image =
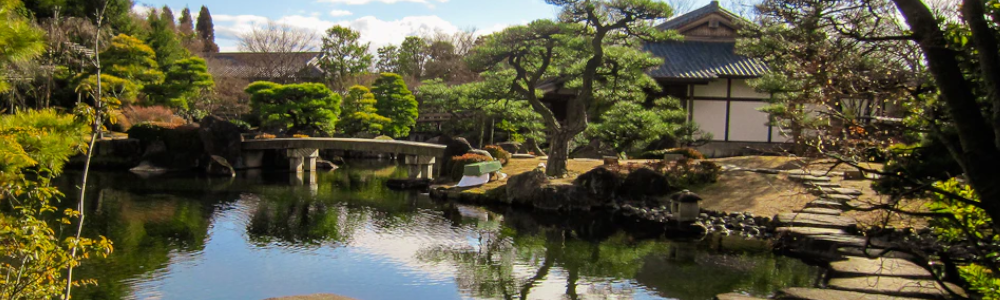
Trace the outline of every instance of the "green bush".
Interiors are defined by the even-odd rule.
[[[705,161],[694,163],[688,159],[682,159],[666,169],[665,174],[670,184],[676,187],[688,188],[717,182],[722,168],[713,162]]]
[[[484,147],[484,151],[485,150],[490,153],[495,160],[500,161],[503,166],[507,165],[511,158],[511,154],[499,146],[495,145],[489,145]]]
[[[461,156],[455,156],[451,158],[450,166],[448,166],[449,174],[451,178],[456,181],[460,180],[463,176],[464,170],[464,166],[468,164],[483,162],[492,161],[490,158],[483,155],[472,153],[468,153]]]

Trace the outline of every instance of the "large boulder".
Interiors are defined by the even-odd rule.
[[[614,172],[602,167],[598,167],[577,177],[573,182],[575,186],[582,191],[589,194],[594,197],[601,199],[610,200],[614,199],[624,181],[622,177],[619,173]]]
[[[646,168],[639,168],[628,175],[619,189],[619,194],[632,200],[641,200],[654,201],[667,196],[674,192],[674,191],[665,175],[653,170]]]
[[[502,148],[502,149],[512,154],[521,153],[523,147],[521,143],[513,142],[503,142],[496,145]]]
[[[471,145],[465,138],[459,137],[454,138],[446,136],[441,136],[436,143],[446,146],[441,166],[443,166],[440,176],[444,178],[451,175],[450,170],[452,169],[451,158],[455,156],[460,156],[470,152],[474,149]]]
[[[507,180],[506,189],[506,199],[501,199],[508,204],[530,204],[534,199],[538,190],[549,182],[548,177],[543,170],[537,169],[527,172],[512,176]]]
[[[573,150],[570,154],[570,158],[580,158],[597,159],[601,159],[607,156],[618,156],[618,154],[610,147],[595,139],[591,141],[588,145],[580,146]]]
[[[206,154],[218,156],[236,164],[232,167],[239,168],[243,168],[243,163],[241,158],[243,137],[239,126],[225,120],[216,116],[207,116],[200,121],[200,128],[198,132]]]

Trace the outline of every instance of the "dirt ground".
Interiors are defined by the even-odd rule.
[[[723,173],[717,183],[701,187],[695,190],[705,200],[702,205],[707,209],[731,212],[735,211],[748,212],[761,216],[772,216],[784,212],[789,212],[803,208],[807,203],[818,198],[810,193],[804,185],[790,180],[786,174],[765,174],[743,171],[729,171]],[[761,168],[785,170],[802,169],[813,171],[844,171],[853,170],[849,165],[834,165],[831,161],[817,160],[808,160],[790,157],[756,156],[743,156],[708,160],[721,164],[738,166],[742,168]],[[840,183],[843,187],[861,190],[863,194],[858,200],[862,203],[883,203],[889,197],[878,195],[870,188],[871,180],[845,180],[840,176],[833,176],[833,182]],[[568,163],[570,176],[554,180],[555,183],[570,183],[578,176],[602,165],[604,161],[593,159],[571,159]],[[513,159],[502,170],[508,177],[533,170],[546,161],[543,157],[531,159]],[[885,225],[887,213],[850,211],[843,215],[856,218],[863,225]],[[896,226],[917,227],[927,226],[924,219],[907,217],[894,214],[890,216],[888,224]],[[505,185],[507,179],[491,182],[483,186],[467,190],[468,192],[479,193]],[[924,201],[912,201],[907,204],[908,209],[921,210]],[[881,165],[869,163],[866,167],[878,169]],[[639,160],[626,162],[644,162]]]

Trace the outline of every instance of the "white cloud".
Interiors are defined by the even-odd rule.
[[[318,2],[325,3],[339,4],[352,5],[361,5],[368,4],[374,2],[379,2],[389,4],[404,2],[420,3],[422,4],[433,5],[432,2],[444,3],[449,0],[318,0]]]
[[[329,12],[330,15],[334,17],[340,17],[349,16],[353,15],[353,13],[349,11],[345,10],[333,10]]]
[[[382,20],[372,16],[366,16],[351,20],[332,21],[323,19],[314,15],[289,15],[273,20],[274,22],[312,31],[321,36],[328,28],[338,25],[352,28],[360,33],[362,42],[370,42],[372,52],[379,47],[391,44],[400,44],[407,36],[428,36],[439,32],[449,34],[462,30],[450,22],[434,15],[426,16],[409,16],[395,20]],[[250,31],[254,26],[267,23],[268,19],[262,16],[248,15],[214,15],[213,19],[215,27],[217,40],[223,51],[236,51],[239,33]],[[490,27],[477,30],[476,35],[484,35],[499,31],[510,25],[504,24],[499,24]]]

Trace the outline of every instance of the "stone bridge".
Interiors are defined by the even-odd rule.
[[[295,172],[312,171],[316,170],[316,161],[318,157],[318,150],[322,149],[352,151],[373,152],[405,155],[405,161],[409,168],[409,173],[411,180],[419,177],[423,179],[433,179],[433,166],[439,157],[443,158],[446,146],[437,144],[403,141],[348,138],[276,138],[274,139],[259,139],[247,140],[242,143],[243,156],[247,166],[260,165],[263,155],[263,150],[285,150],[290,163],[290,170]]]

